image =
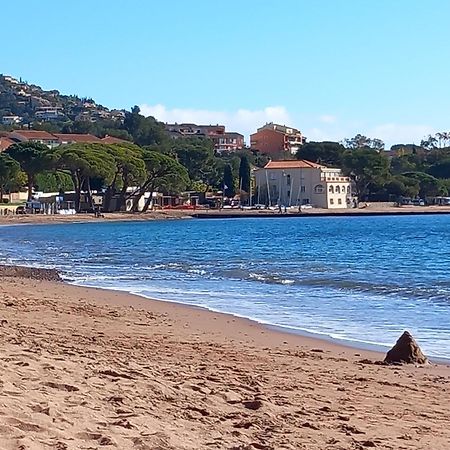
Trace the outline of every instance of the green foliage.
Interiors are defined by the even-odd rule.
[[[19,163],[12,158],[6,153],[0,153],[0,200],[2,199],[3,193],[11,190],[20,186],[20,167]]]
[[[35,179],[37,174],[49,169],[52,164],[52,156],[49,151],[48,147],[42,144],[30,142],[22,142],[11,146],[4,152],[19,163],[22,171],[26,173],[27,177],[28,193],[28,199],[31,199],[33,187],[35,183]]]
[[[223,183],[222,185],[224,196],[231,198],[235,195],[234,180],[234,178],[232,168],[230,164],[226,164],[224,167],[223,179]]]
[[[327,141],[323,142],[311,142],[304,144],[296,154],[297,159],[302,159],[333,167],[341,167],[343,155],[345,151],[345,147],[341,144],[336,142],[330,142]]]
[[[140,109],[136,106],[133,107],[131,112],[126,113],[124,124],[125,129],[137,145],[144,146],[155,144],[160,144],[168,140],[163,124],[159,122],[153,117],[145,117],[140,114]]]
[[[359,199],[364,199],[368,193],[368,188],[370,184],[379,185],[383,185],[389,176],[389,161],[385,155],[376,151],[376,150],[365,148],[360,148],[352,150],[347,150],[343,156],[343,162],[344,170],[354,179]]]
[[[440,180],[426,173],[420,172],[410,172],[403,174],[404,177],[412,179],[419,183],[419,195],[421,198],[430,197],[436,196],[447,195],[447,190],[445,184]]]
[[[44,192],[51,192],[70,191],[74,189],[74,186],[71,178],[69,174],[62,172],[55,172],[45,171],[37,174],[35,182],[36,182],[36,190]]]
[[[384,149],[384,142],[379,139],[372,139],[358,133],[355,137],[348,139],[344,139],[345,147],[349,149],[372,149],[380,151]]]
[[[243,192],[249,193],[250,189],[250,165],[247,157],[246,156],[242,156],[240,161],[239,172],[239,176],[240,190],[245,191]]]

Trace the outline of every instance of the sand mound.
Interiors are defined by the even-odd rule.
[[[400,364],[404,363],[413,364],[424,364],[428,362],[426,356],[422,352],[420,348],[417,343],[409,332],[405,331],[402,335],[397,341],[393,348],[387,352],[384,362],[390,364]]]

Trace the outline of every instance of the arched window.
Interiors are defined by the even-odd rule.
[[[347,187],[347,193],[351,193],[351,187],[349,184]]]
[[[336,194],[337,193],[340,193],[340,187],[338,184],[335,189]]]
[[[329,187],[329,191],[330,193],[334,193],[334,189],[333,185],[330,185]]]
[[[321,184],[319,184],[315,186],[314,191],[315,193],[322,194],[324,191],[324,186]]]

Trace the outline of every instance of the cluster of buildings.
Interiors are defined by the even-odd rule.
[[[0,152],[5,150],[10,146],[16,143],[27,142],[40,143],[52,148],[58,147],[59,145],[77,143],[99,143],[108,144],[129,142],[118,138],[106,135],[103,139],[90,134],[76,134],[54,133],[50,133],[46,131],[30,130],[14,130],[10,132],[0,132]]]
[[[99,120],[111,120],[124,122],[125,117],[125,111],[115,109],[111,110],[101,105],[96,104],[92,99],[85,99],[74,96],[61,95],[59,91],[55,90],[45,91],[40,87],[23,81],[7,75],[0,75],[0,94],[4,95],[4,99],[0,103],[0,124],[7,126],[12,126],[22,124],[29,124],[34,121],[41,122],[50,122],[70,120],[95,122]]]

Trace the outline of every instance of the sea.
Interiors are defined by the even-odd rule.
[[[72,284],[125,291],[145,297],[188,304],[251,319],[292,332],[331,339],[359,348],[386,349],[392,346],[404,330],[412,332],[427,356],[450,359],[450,215],[419,216],[254,218],[165,220],[140,222],[108,222],[32,225],[9,225],[0,227],[0,263],[55,268],[61,271],[65,280]]]

